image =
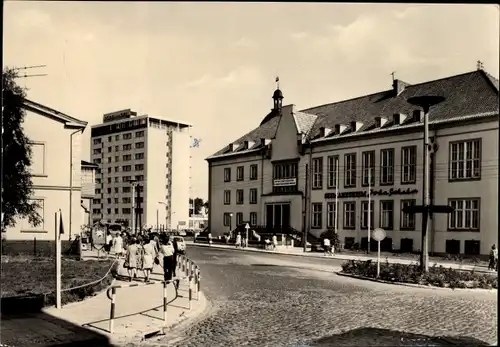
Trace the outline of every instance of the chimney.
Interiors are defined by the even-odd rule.
[[[330,128],[322,127],[321,126],[319,130],[320,132],[320,137],[325,137],[331,134],[332,133],[332,129]]]
[[[341,135],[347,128],[347,126],[342,124],[336,124],[335,127],[335,134],[337,135]]]
[[[413,121],[418,122],[424,121],[423,120],[424,118],[424,114],[423,110],[419,109],[413,111]]]
[[[402,125],[405,121],[407,117],[406,115],[399,113],[395,113],[397,114],[393,114],[393,125]]]
[[[383,117],[377,117],[379,116],[375,117],[375,124],[376,128],[380,128],[384,126],[388,121],[388,119]]]
[[[398,79],[394,79],[393,82],[393,89],[396,96],[398,96],[404,91],[406,84],[402,81]]]
[[[363,123],[361,122],[355,121],[351,121],[351,124],[350,122],[352,132],[356,132],[360,130],[363,125]]]
[[[250,149],[255,143],[256,142],[252,141],[246,140],[244,143],[245,149]]]

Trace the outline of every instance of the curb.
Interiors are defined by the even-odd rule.
[[[415,288],[420,288],[434,290],[462,291],[483,291],[481,292],[488,291],[492,293],[498,291],[495,289],[471,288],[454,288],[440,287],[429,285],[423,285],[419,284],[390,281],[373,278],[364,276],[351,274],[340,272],[335,273],[340,276],[352,278],[360,280],[365,280],[373,282],[381,283],[386,284],[403,286]]]

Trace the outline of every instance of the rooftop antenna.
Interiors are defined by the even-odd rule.
[[[479,60],[477,62],[477,70],[483,70],[484,68],[483,62]]]
[[[31,69],[36,68],[46,67],[46,65],[38,65],[34,66],[28,66],[13,68],[13,70],[17,71],[24,70],[24,75],[20,75],[15,78],[23,78],[34,77],[47,76],[47,74],[29,74],[29,76],[26,72],[27,69]]]
[[[276,79],[277,89],[279,89],[279,78],[277,75]]]

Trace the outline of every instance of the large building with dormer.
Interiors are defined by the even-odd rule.
[[[445,97],[445,101],[432,108],[429,113],[430,139],[432,143],[430,185],[432,204],[451,205],[455,210],[450,214],[434,214],[430,221],[430,252],[437,253],[487,254],[498,238],[498,189],[499,81],[481,69],[447,78],[416,84],[395,80],[391,89],[356,98],[301,110],[290,104],[283,107],[283,94],[278,88],[273,95],[274,107],[256,128],[209,157],[209,225],[212,235],[220,235],[247,221],[254,227],[289,232],[309,232],[316,237],[328,229],[336,229],[345,248],[367,244],[367,230],[379,227],[387,231],[384,249],[419,251],[421,246],[421,215],[402,212],[405,206],[422,205],[423,151],[423,111],[407,102],[410,97],[437,94]]]

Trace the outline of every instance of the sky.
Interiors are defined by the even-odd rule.
[[[21,78],[20,83],[28,88],[28,98],[90,123],[84,134],[83,160],[90,159],[90,126],[102,122],[103,113],[129,108],[139,113],[192,123],[192,137],[201,139],[200,148],[192,148],[192,197],[208,198],[208,164],[204,159],[256,127],[272,108],[272,94],[276,88],[275,77],[279,76],[285,104],[294,104],[301,109],[391,89],[393,70],[396,77],[408,83],[419,83],[475,70],[477,60],[481,60],[486,71],[499,78],[499,5],[443,5],[300,3],[77,2],[5,1],[4,6],[3,67],[48,65],[31,73],[47,73],[45,77]]]

